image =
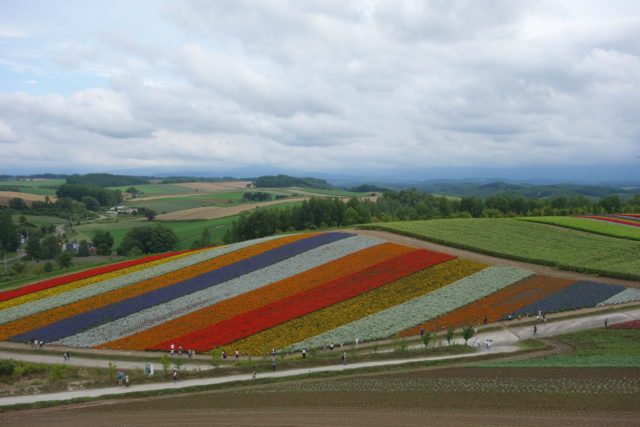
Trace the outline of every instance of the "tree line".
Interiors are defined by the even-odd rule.
[[[483,199],[476,197],[450,198],[422,193],[413,189],[396,192],[387,192],[375,201],[352,198],[346,202],[337,198],[326,198],[314,197],[296,206],[283,208],[258,208],[247,214],[241,215],[226,232],[224,240],[228,243],[263,237],[281,232],[353,225],[360,223],[454,218],[485,217],[494,218],[524,216],[558,216],[600,214],[626,212],[640,212],[640,193],[625,202],[616,195],[609,195],[595,201],[583,196],[561,196],[551,199],[541,199],[527,198],[517,194],[505,193]]]

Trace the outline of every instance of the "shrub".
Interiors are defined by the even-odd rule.
[[[48,262],[45,263],[43,268],[44,270],[44,272],[48,273],[53,271],[54,267],[52,263],[48,261]]]

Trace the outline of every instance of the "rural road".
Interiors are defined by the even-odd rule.
[[[220,384],[238,381],[252,381],[252,374],[240,374],[222,377],[195,379],[175,382],[167,382],[148,384],[134,385],[128,388],[118,387],[113,387],[34,395],[15,396],[0,398],[0,406],[72,399],[86,397],[97,397],[113,395],[124,395],[128,393],[185,388],[189,387]],[[257,378],[278,378],[322,372],[329,372],[351,370],[365,367],[397,365],[424,361],[445,360],[484,355],[488,351],[483,349],[479,352],[474,354],[465,354],[435,357],[428,357],[382,361],[356,363],[350,364],[315,367],[260,373]],[[516,351],[518,347],[514,345],[505,345],[488,350],[493,353],[510,352]],[[56,361],[60,363],[60,357],[55,357]],[[136,365],[141,368],[141,363]],[[122,362],[118,362],[118,368]]]
[[[481,344],[481,350],[474,354],[468,354],[368,362],[306,368],[260,373],[259,378],[275,378],[300,375],[319,372],[341,371],[366,367],[396,365],[424,361],[445,360],[484,355],[488,353],[505,353],[517,351],[516,341],[533,338],[533,326],[520,326],[515,321],[512,327],[508,322],[502,322],[503,329],[497,330],[490,328],[486,331],[480,330],[477,335]],[[113,387],[35,395],[16,396],[0,398],[0,406],[58,400],[65,400],[82,397],[96,397],[112,395],[119,395],[135,392],[182,388],[196,386],[219,384],[237,381],[252,381],[251,375],[243,374],[222,377],[197,379],[182,381],[135,385],[127,389],[120,387]],[[640,309],[631,309],[613,313],[588,315],[584,317],[537,324],[536,339],[569,332],[603,326],[606,317],[611,324],[640,318]],[[44,363],[65,363],[77,366],[94,366],[107,367],[110,360],[92,359],[72,356],[71,361],[63,362],[59,356],[0,351],[0,358],[5,358]],[[116,361],[117,368],[128,369],[142,368],[143,362],[134,362]],[[194,365],[184,367],[196,369],[207,369],[206,365]],[[487,350],[485,345],[487,338],[493,342],[491,349]],[[461,338],[456,338],[453,343],[465,343]],[[156,369],[161,369],[161,367],[156,364]],[[468,343],[473,343],[474,337]]]

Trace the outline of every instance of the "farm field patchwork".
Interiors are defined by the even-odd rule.
[[[541,276],[519,268],[488,264],[344,232],[327,232],[276,236],[217,247],[147,258],[40,282],[0,294],[0,338],[23,342],[34,338],[61,345],[123,349],[167,349],[173,344],[202,351],[225,346],[250,354],[262,354],[273,347],[289,351],[322,346],[329,342],[344,343],[374,340],[402,334],[416,334],[420,328],[433,329],[448,325],[476,324],[482,315],[493,321],[519,310],[538,310],[538,303],[543,311],[563,310],[577,307],[566,301],[578,301],[580,306],[633,301],[640,297],[636,289],[593,282],[578,282]]]
[[[636,240],[640,240],[640,228],[630,226],[626,226],[609,221],[602,221],[594,219],[590,219],[585,217],[570,217],[553,216],[549,217],[535,217],[517,218],[520,220],[540,223],[552,225],[609,236]],[[640,225],[640,218],[636,218],[631,216],[626,216],[626,218],[634,218]]]
[[[383,223],[361,226],[365,228],[389,231],[460,248],[496,256],[587,273],[601,274],[607,276],[640,281],[640,246],[634,241],[593,234],[576,233],[570,230],[564,230],[537,223],[508,219],[495,219],[475,218]]]
[[[178,237],[178,249],[185,250],[190,248],[193,242],[201,238],[202,232],[205,228],[209,230],[212,242],[221,242],[225,232],[237,216],[233,216],[223,218],[208,220],[174,221],[159,221],[149,222],[141,220],[86,224],[73,227],[76,231],[84,235],[89,239],[93,238],[94,232],[97,229],[110,232],[114,240],[113,248],[117,248],[121,243],[126,233],[135,227],[143,227],[152,225],[158,223],[174,231]]]

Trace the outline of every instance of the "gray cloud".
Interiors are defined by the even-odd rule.
[[[84,40],[69,40],[56,61],[66,69],[105,77],[105,87],[89,87],[66,96],[0,93],[0,140],[19,140],[18,146],[31,156],[21,156],[19,148],[7,153],[6,161],[40,161],[53,143],[57,155],[101,167],[113,161],[130,168],[142,165],[187,166],[262,164],[296,168],[348,168],[356,162],[360,168],[538,164],[553,163],[625,162],[639,147],[640,46],[636,40],[640,25],[639,15],[583,21],[572,16],[571,3],[528,3],[508,1],[413,1],[303,2],[299,1],[215,2],[193,0],[167,3],[162,30],[178,32],[171,43],[164,43],[131,29],[102,29]]]

